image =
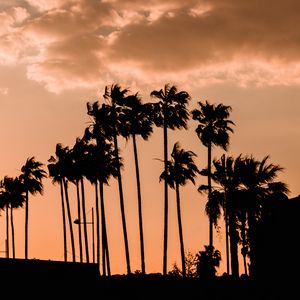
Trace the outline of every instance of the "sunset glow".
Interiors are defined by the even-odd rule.
[[[150,97],[151,91],[160,89],[168,82],[191,94],[189,110],[196,108],[197,102],[206,100],[232,106],[231,118],[236,125],[230,138],[229,155],[251,154],[259,160],[270,154],[270,161],[283,167],[280,179],[288,184],[291,198],[300,195],[299,175],[300,131],[300,41],[299,16],[300,2],[296,0],[281,1],[197,0],[151,0],[147,1],[115,0],[1,0],[0,5],[0,119],[1,153],[0,178],[19,175],[21,167],[28,157],[34,156],[46,166],[58,143],[72,147],[77,137],[81,137],[92,120],[87,114],[86,103],[99,100],[102,104],[105,86],[118,83],[140,94],[144,103],[157,100]],[[146,272],[162,272],[163,236],[163,184],[158,181],[163,168],[163,131],[156,127],[147,142],[138,137],[144,221]],[[59,185],[54,185],[48,177],[44,182],[44,194],[29,197],[29,258],[63,260],[63,241]],[[186,250],[196,253],[208,244],[208,219],[205,213],[206,195],[198,193],[197,187],[208,180],[199,174],[195,186],[190,183],[181,188],[183,229]],[[122,175],[132,271],[140,270],[140,261],[136,185],[132,141],[119,137],[119,145],[124,164]],[[112,273],[126,273],[117,181],[112,178],[105,190],[105,195]],[[207,150],[200,142],[195,132],[197,123],[190,118],[187,130],[169,130],[169,156],[175,142],[179,141],[182,147],[197,154],[196,162],[200,170],[207,167]],[[175,192],[170,190],[168,270],[175,262],[180,263],[180,252],[177,226]],[[24,208],[15,211],[16,251],[17,257],[24,258]],[[225,273],[225,235],[222,221],[219,230],[215,230],[215,245],[222,255],[220,274]],[[87,181],[86,186],[87,219],[91,220],[91,210],[94,205],[94,191]],[[5,212],[1,210],[0,225],[0,252],[5,249]],[[70,197],[73,219],[77,219],[75,186],[70,183]],[[219,158],[224,152],[218,148],[213,148],[213,158]],[[77,229],[75,224],[74,229],[77,247]],[[87,227],[91,236],[91,226]]]

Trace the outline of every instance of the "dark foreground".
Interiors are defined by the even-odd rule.
[[[14,299],[18,296],[28,299],[49,299],[65,297],[69,299],[150,299],[154,300],[159,299],[213,299],[217,300],[226,299],[243,299],[247,300],[266,299],[298,299],[300,282],[297,278],[289,279],[285,276],[280,279],[275,277],[271,278],[263,278],[259,282],[244,278],[235,279],[227,276],[217,277],[213,280],[195,279],[186,279],[171,277],[165,277],[160,274],[138,275],[116,275],[109,277],[100,276],[96,264],[67,263],[54,261],[11,259],[0,259],[0,284],[4,293]]]

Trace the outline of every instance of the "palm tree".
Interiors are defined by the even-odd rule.
[[[79,181],[81,186],[81,199],[83,218],[83,222],[84,234],[85,244],[86,262],[89,263],[89,255],[87,227],[86,213],[85,206],[84,180],[84,176],[86,173],[86,167],[88,152],[88,148],[86,143],[84,139],[77,138],[74,146],[70,153],[72,160],[72,171],[70,175],[70,180],[72,180],[75,175],[75,180],[77,191],[78,206],[79,234],[80,251],[82,252],[81,231],[81,227],[80,222],[81,218],[80,209],[79,186]],[[81,257],[82,258],[82,253]]]
[[[6,177],[5,175],[3,182],[7,195],[8,205],[9,203],[10,209],[10,219],[11,229],[12,251],[12,257],[14,258],[16,257],[15,246],[15,235],[14,224],[13,209],[23,207],[23,205],[25,201],[25,197],[22,184],[18,177],[14,178]]]
[[[28,218],[29,202],[28,204],[29,197],[29,193],[33,195],[38,193],[43,194],[43,188],[42,179],[46,177],[46,172],[42,169],[43,165],[41,162],[36,161],[34,157],[32,157],[27,159],[25,164],[22,166],[21,171],[20,179],[23,185],[25,193],[25,259],[28,259]]]
[[[284,182],[276,181],[279,172],[283,171],[283,168],[268,162],[269,156],[264,157],[261,162],[257,160],[252,156],[243,159],[240,169],[242,186],[243,187],[245,206],[246,204],[248,227],[248,236],[250,249],[249,253],[250,259],[250,273],[252,276],[256,276],[256,237],[255,232],[256,226],[261,218],[262,206],[267,198],[275,194],[281,194],[286,195],[289,191],[287,186]]]
[[[67,176],[69,176],[72,165],[72,159],[71,161],[70,151],[68,147],[63,147],[62,144],[57,144],[55,154],[56,154],[56,158],[52,156],[50,157],[48,166],[49,174],[52,179],[53,183],[59,182],[61,188],[62,212],[63,225],[64,243],[64,261],[67,261],[67,250],[66,227],[66,223],[65,210],[64,199],[65,197],[67,211],[67,215],[69,223],[70,236],[71,240],[72,256],[73,263],[76,259],[75,250],[75,246],[71,214],[69,199],[68,192],[68,183]]]
[[[238,219],[238,203],[241,196],[240,186],[241,182],[240,175],[240,167],[242,159],[241,155],[234,159],[232,156],[226,157],[223,154],[220,160],[213,160],[213,165],[215,169],[212,175],[212,179],[219,185],[219,191],[222,195],[222,205],[224,213],[225,224],[226,238],[227,269],[227,273],[229,274],[229,250],[228,235],[230,238],[231,270],[234,277],[239,277],[238,250],[238,245],[239,239],[237,227]]]
[[[6,213],[6,245],[5,243],[6,251],[6,258],[9,258],[10,255],[9,250],[9,201],[7,195],[7,193],[5,189],[4,180],[1,180],[0,183],[0,209],[3,210],[5,209]]]
[[[101,229],[102,231],[102,253],[103,275],[110,274],[110,265],[108,241],[107,235],[105,211],[104,192],[104,185],[108,183],[110,176],[118,177],[120,173],[120,169],[122,166],[121,158],[116,154],[115,148],[111,141],[112,133],[110,108],[106,105],[99,106],[98,102],[87,104],[88,110],[88,114],[93,117],[93,123],[85,130],[85,138],[89,140],[94,138],[95,142],[95,146],[90,150],[91,156],[91,165],[89,168],[92,172],[88,174],[95,183],[99,182],[100,198],[102,226]],[[96,199],[96,220],[99,220],[98,204]],[[97,239],[97,257],[99,257],[100,250],[99,247],[99,242]],[[97,229],[97,237],[99,237],[99,229]],[[99,228],[99,221],[97,221],[97,228]],[[128,265],[127,270],[128,272]]]
[[[127,97],[128,89],[122,89],[120,85],[114,83],[113,85],[105,87],[104,99],[110,102],[109,109],[110,111],[108,117],[110,117],[111,123],[111,127],[105,133],[105,137],[109,139],[112,138],[114,143],[114,148],[116,161],[119,162],[119,152],[117,135],[121,133],[124,127],[122,123],[122,110],[120,106],[125,100],[123,99]],[[117,174],[120,199],[120,205],[122,221],[123,232],[125,249],[125,253],[127,270],[127,274],[131,273],[130,259],[128,241],[126,221],[125,213],[124,200],[122,180],[121,172],[121,168],[119,165],[118,170],[118,174]]]
[[[186,107],[190,98],[189,94],[184,91],[178,91],[176,86],[168,84],[165,84],[164,89],[158,90],[160,91],[155,90],[151,92],[151,96],[156,97],[159,101],[153,105],[153,120],[156,126],[163,128],[164,144],[164,169],[167,173],[168,157],[168,133],[167,129],[180,129],[184,128],[187,129],[187,121],[189,117],[189,113]],[[164,235],[163,258],[163,274],[166,275],[167,273],[167,259],[168,237],[168,184],[165,180],[164,189]]]
[[[208,201],[210,201],[212,192],[211,175],[211,164],[212,150],[213,146],[220,146],[226,151],[228,147],[229,143],[229,132],[233,132],[233,129],[229,126],[234,124],[229,118],[231,110],[231,106],[225,106],[222,104],[215,105],[210,103],[206,101],[206,103],[198,102],[200,109],[194,109],[192,112],[192,119],[198,121],[199,123],[196,129],[196,132],[199,138],[202,143],[208,150],[208,165],[207,169],[208,185]],[[213,220],[211,216],[209,218],[209,244],[212,248],[213,244]]]
[[[151,112],[152,105],[148,104],[142,104],[138,93],[124,98],[124,103],[125,109],[123,109],[125,116],[125,128],[126,128],[122,134],[126,139],[132,137],[135,164],[136,178],[137,190],[138,208],[139,226],[140,242],[141,264],[141,270],[142,274],[146,274],[145,267],[144,241],[143,226],[142,205],[142,201],[140,181],[139,163],[138,158],[138,153],[136,139],[137,136],[141,136],[144,140],[148,140],[149,137],[153,131],[152,125],[153,123],[150,116]]]
[[[210,279],[214,277],[216,272],[216,267],[219,267],[221,259],[221,254],[219,250],[215,250],[214,247],[208,246],[210,245],[205,245],[205,250],[203,251],[198,251],[200,252],[196,255],[197,259],[197,275],[201,278],[205,278]]]
[[[181,215],[180,195],[179,186],[184,185],[189,181],[195,184],[194,178],[199,171],[193,159],[197,155],[191,151],[186,151],[183,149],[181,149],[178,142],[174,144],[173,150],[171,156],[171,160],[167,164],[167,172],[163,172],[160,177],[160,180],[166,181],[171,188],[176,190],[177,215],[178,221],[178,226],[180,242],[181,255],[182,267],[182,271],[183,277],[186,277],[185,258],[184,245],[182,228]]]

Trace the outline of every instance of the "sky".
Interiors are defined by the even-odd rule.
[[[134,92],[139,92],[144,102],[155,101],[150,95],[151,91],[161,89],[165,83],[174,84],[191,95],[189,109],[197,108],[198,100],[232,106],[231,118],[236,125],[230,140],[229,155],[249,154],[260,160],[270,154],[270,161],[285,168],[278,178],[288,184],[291,198],[299,195],[300,143],[300,100],[300,41],[299,16],[300,2],[296,0],[254,0],[250,1],[228,0],[221,1],[213,0],[147,0],[0,0],[0,9],[0,177],[18,175],[27,158],[33,156],[46,165],[58,142],[71,148],[91,121],[87,115],[86,102],[101,101],[105,86],[118,83]],[[159,159],[163,158],[162,130],[158,127],[147,142],[138,140],[142,187],[147,272],[162,272],[163,228],[163,185],[158,179],[163,167]],[[43,196],[30,196],[29,219],[29,258],[63,260],[63,242],[59,186],[53,186],[50,179],[45,179]],[[197,187],[205,182],[205,178],[198,177],[195,186],[189,183],[181,189],[183,227],[185,248],[195,254],[208,243],[208,222],[204,210],[206,197],[197,193]],[[125,165],[123,175],[126,212],[132,270],[140,270],[136,189],[132,143],[119,138],[120,146]],[[105,197],[112,273],[126,273],[126,268],[116,180],[112,180],[105,190]],[[178,141],[184,149],[194,151],[199,169],[206,167],[207,153],[195,134],[196,123],[190,119],[188,130],[170,132],[169,149]],[[170,221],[168,263],[169,270],[175,261],[179,264],[180,258],[174,191],[170,191]],[[16,248],[17,257],[24,258],[24,209],[19,209],[15,214]],[[221,250],[223,256],[219,273],[225,272],[224,231],[221,223],[219,232],[215,232],[215,247]],[[5,249],[5,217],[2,211],[0,219],[0,252]],[[95,205],[92,190],[87,182],[87,217],[91,221],[91,208]],[[72,217],[76,218],[75,188],[70,186]],[[219,158],[223,152],[213,148],[213,157]]]

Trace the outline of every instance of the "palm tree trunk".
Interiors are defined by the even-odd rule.
[[[209,143],[208,148],[208,201],[210,201],[212,191],[211,176],[211,157],[212,147],[211,143]],[[209,215],[209,246],[212,247],[213,247],[213,220],[211,215]]]
[[[142,209],[141,190],[140,181],[139,168],[138,157],[136,141],[136,135],[134,134],[132,135],[133,141],[134,154],[135,164],[136,174],[137,188],[138,206],[139,226],[140,242],[141,262],[141,268],[142,274],[145,274],[145,263],[144,246],[143,227]]]
[[[248,275],[247,265],[246,256],[247,255],[245,250],[247,246],[246,235],[246,214],[244,213],[242,213],[241,228],[242,247],[242,252],[244,268],[245,275]]]
[[[78,179],[77,181],[76,179],[76,183],[77,201],[77,209],[78,215],[77,215],[79,223],[78,224],[78,236],[79,244],[80,256],[80,260],[81,264],[83,262],[82,245],[82,240],[81,223],[81,217],[80,200],[79,183]]]
[[[230,209],[229,220],[229,228],[230,242],[231,262],[231,266],[232,276],[236,278],[240,277],[239,276],[239,271],[238,252],[238,240],[239,238],[236,226],[236,219],[232,208]]]
[[[70,235],[71,239],[72,254],[72,258],[73,262],[76,262],[75,246],[74,237],[72,222],[70,206],[68,192],[68,184],[67,180],[63,178],[64,189],[65,191],[65,196],[67,208],[67,212],[69,224]]]
[[[185,258],[184,246],[183,235],[182,225],[181,216],[180,198],[179,187],[178,183],[176,183],[176,194],[177,210],[178,224],[180,243],[181,256],[182,266],[182,274],[184,278],[186,277]]]
[[[10,257],[9,252],[9,207],[10,206],[6,205],[6,258],[9,258]]]
[[[13,213],[13,209],[11,206],[10,210],[11,214],[11,226],[12,242],[12,254],[14,260],[15,258],[15,241],[14,228]]]
[[[164,182],[164,235],[163,256],[163,275],[167,275],[167,258],[168,238],[168,184],[166,180]],[[167,171],[168,151],[168,144],[167,127],[166,120],[166,115],[164,112],[164,125],[163,129],[164,139],[164,169],[165,173]]]
[[[249,254],[250,258],[250,268],[249,272],[250,276],[254,277],[254,279],[257,275],[256,268],[256,253],[255,228],[255,224],[256,224],[254,211],[250,208],[248,211],[248,215],[249,239],[250,250]]]
[[[120,201],[120,205],[122,222],[124,241],[125,247],[125,251],[127,270],[127,274],[130,274],[131,272],[130,260],[129,249],[127,231],[125,213],[124,202],[123,191],[121,173],[119,162],[118,144],[117,140],[116,129],[114,126],[114,146],[116,161],[117,159],[118,169],[117,174],[119,191]]]
[[[28,191],[26,191],[25,206],[25,259],[28,259],[28,208],[29,210],[28,205],[28,200],[29,194],[28,196]]]
[[[67,243],[66,226],[66,220],[65,211],[64,198],[63,181],[61,180],[60,179],[61,196],[61,201],[62,213],[63,227],[63,231],[64,249],[64,261],[67,262]]]
[[[96,178],[95,185],[95,199],[96,217],[96,262],[98,266],[98,269],[100,266],[100,220],[99,205],[98,188],[98,181]]]
[[[100,201],[101,207],[102,231],[102,249],[103,275],[106,276],[106,269],[107,271],[108,276],[110,276],[110,265],[109,250],[107,234],[106,223],[105,209],[104,198],[104,185],[102,181],[99,181],[100,189]]]
[[[230,272],[230,263],[229,246],[229,234],[228,217],[227,212],[226,210],[225,217],[225,227],[226,243],[226,263],[227,273],[229,276]]]
[[[224,212],[225,228],[226,246],[226,267],[227,273],[229,276],[230,272],[230,264],[229,247],[229,233],[228,216],[228,203],[227,190],[225,186],[224,191],[224,199],[223,208]]]
[[[84,231],[85,246],[86,258],[86,262],[89,263],[89,246],[88,242],[87,225],[86,215],[85,204],[85,200],[84,185],[83,178],[80,179],[81,184],[82,202],[83,221]]]

